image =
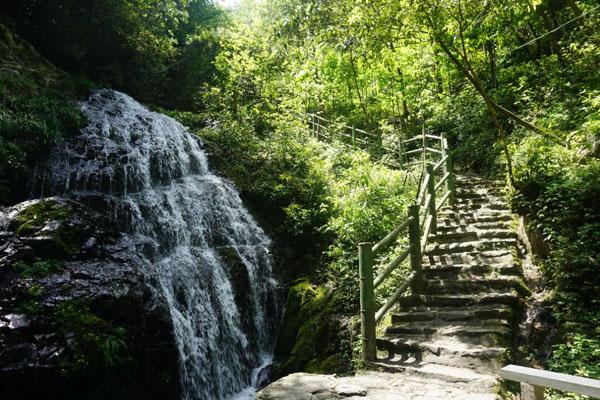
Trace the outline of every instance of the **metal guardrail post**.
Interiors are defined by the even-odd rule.
[[[376,342],[375,321],[374,298],[373,271],[373,253],[372,248],[373,244],[369,242],[363,242],[358,244],[359,262],[360,290],[360,305],[361,325],[362,347],[362,355],[364,360],[369,361],[376,359]]]
[[[431,198],[429,205],[429,213],[432,219],[431,224],[430,232],[435,234],[437,231],[437,220],[436,211],[437,213],[435,190],[434,173],[433,166],[429,163],[426,167],[426,172],[429,176],[427,188],[428,193],[430,194]]]
[[[419,205],[412,205],[408,207],[408,218],[412,217],[411,223],[410,223],[408,228],[410,252],[410,264],[412,271],[416,274],[411,285],[413,294],[421,292],[422,286],[422,264],[421,242],[420,235],[419,212]]]

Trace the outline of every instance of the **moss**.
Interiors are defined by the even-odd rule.
[[[11,227],[15,231],[17,235],[22,236],[30,235],[35,233],[46,225],[49,221],[63,221],[71,216],[71,210],[69,206],[59,204],[53,200],[45,200],[33,204],[27,207],[18,214]]]
[[[341,354],[334,354],[324,359],[314,359],[308,364],[306,368],[306,372],[311,373],[317,373],[326,374],[338,372],[343,361]]]
[[[55,317],[60,326],[65,338],[73,336],[75,340],[75,346],[61,362],[62,373],[66,375],[76,375],[82,373],[88,374],[94,371],[126,366],[131,361],[128,355],[126,340],[127,334],[125,328],[116,325],[92,312],[88,301],[66,301],[59,304],[55,312]]]
[[[49,259],[51,260],[40,260],[36,261],[30,265],[22,261],[18,261],[13,264],[11,268],[25,278],[44,278],[50,274],[58,271],[62,268],[63,264],[61,261],[55,260]]]
[[[33,284],[28,287],[24,298],[17,304],[16,309],[18,312],[30,315],[39,315],[42,309],[41,298],[43,294],[44,290],[42,286],[37,284]]]
[[[340,332],[339,323],[335,320],[332,296],[324,286],[315,286],[307,279],[302,279],[294,284],[289,290],[285,308],[281,330],[277,341],[276,356],[281,362],[275,375],[282,375],[300,371],[306,371],[316,373],[331,373],[339,371],[342,361],[338,340]]]
[[[84,233],[84,227],[78,223],[68,223],[69,218],[71,218],[73,211],[71,207],[67,204],[55,202],[57,201],[51,199],[39,201],[33,204],[21,211],[13,221],[10,227],[18,236],[49,236],[52,240],[40,256],[50,259],[63,259],[77,252],[83,244]],[[59,224],[47,233],[40,232],[49,222],[56,222]]]

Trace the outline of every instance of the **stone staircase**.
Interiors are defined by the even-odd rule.
[[[466,396],[473,399],[494,398],[496,374],[501,366],[512,337],[511,329],[520,318],[521,299],[529,293],[521,280],[521,269],[518,263],[519,246],[516,235],[510,227],[511,215],[499,182],[491,181],[477,177],[458,175],[456,179],[457,203],[455,207],[442,209],[438,216],[437,234],[430,238],[423,260],[424,280],[423,291],[401,299],[398,306],[392,313],[392,325],[386,328],[384,336],[377,341],[379,353],[377,362],[373,363],[376,369],[422,377],[425,382],[431,379],[444,381],[455,385],[460,384]]]

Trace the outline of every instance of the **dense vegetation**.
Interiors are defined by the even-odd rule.
[[[127,92],[170,112],[205,139],[217,168],[237,184],[245,198],[284,247],[291,247],[288,278],[305,276],[326,288],[332,306],[314,308],[327,311],[322,320],[339,313],[354,315],[357,307],[355,243],[380,237],[402,215],[415,190],[403,171],[393,171],[373,161],[369,154],[337,145],[324,146],[309,138],[295,115],[308,110],[383,134],[386,143],[410,136],[424,124],[431,131],[449,133],[459,168],[507,178],[515,211],[529,216],[529,229],[542,235],[549,251],[538,255],[551,300],[558,329],[549,366],[555,370],[600,378],[600,303],[600,245],[600,73],[600,10],[594,0],[520,0],[508,2],[430,0],[426,1],[302,0],[244,1],[231,13],[205,0],[31,1],[8,1],[2,9],[4,22],[29,40],[55,64],[71,73]],[[37,149],[46,149],[58,135],[66,134],[81,123],[76,112],[56,94],[67,91],[61,85],[40,85],[41,75],[15,77],[1,70],[0,79],[0,202],[7,204],[21,197],[12,182],[22,182],[33,167]],[[333,351],[320,355],[316,349],[301,349],[313,355],[295,366],[303,369],[316,358],[329,359]],[[295,285],[307,295],[322,301],[320,289],[309,289],[301,281]],[[306,316],[308,324],[317,323],[312,316]]]

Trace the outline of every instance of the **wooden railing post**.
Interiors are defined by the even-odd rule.
[[[424,170],[426,163],[426,139],[425,126],[423,123],[422,132],[422,167]]]
[[[436,234],[437,228],[437,223],[436,210],[437,212],[436,202],[435,187],[433,166],[429,163],[426,167],[426,172],[429,176],[428,184],[427,189],[428,192],[431,197],[429,205],[429,213],[432,219],[431,224],[430,233]]]
[[[375,321],[374,298],[373,271],[373,258],[372,243],[368,242],[363,242],[358,245],[359,258],[360,294],[361,336],[362,334],[362,356],[365,361],[371,361],[376,359],[376,344]]]
[[[355,143],[355,127],[356,126],[352,125],[352,144],[354,147]]]
[[[408,227],[410,252],[410,264],[412,271],[416,274],[411,285],[413,294],[421,292],[422,286],[422,269],[421,262],[422,264],[421,243],[420,235],[419,212],[419,205],[415,205],[408,206],[408,217],[412,219]]]
[[[448,178],[446,182],[446,186],[447,190],[450,194],[448,198],[449,204],[450,206],[454,206],[456,204],[455,189],[455,185],[452,156],[449,149],[447,138],[445,133],[441,133],[442,141],[442,158],[447,156],[446,161],[444,164],[444,174],[448,174]]]

